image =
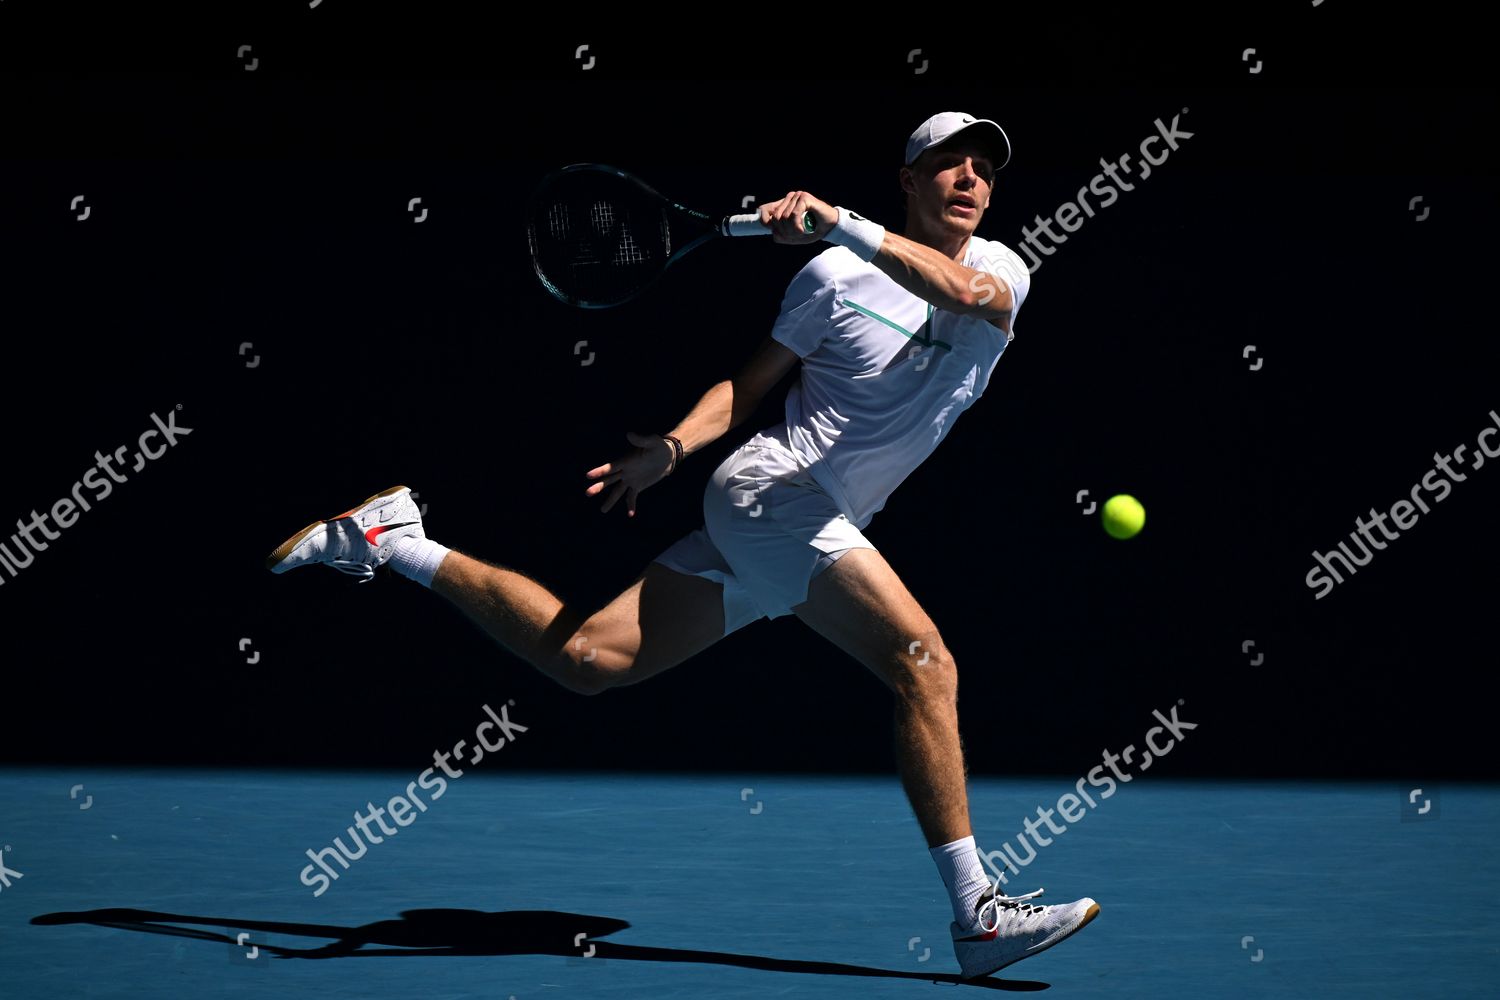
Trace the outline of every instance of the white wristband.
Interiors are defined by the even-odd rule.
[[[836,225],[825,238],[829,242],[849,248],[864,261],[871,261],[878,251],[885,237],[885,228],[841,206],[837,206],[838,217]]]

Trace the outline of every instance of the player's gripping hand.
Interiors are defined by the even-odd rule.
[[[607,513],[623,495],[626,501],[627,516],[632,517],[636,514],[636,501],[638,494],[665,477],[672,464],[674,453],[672,445],[663,438],[657,435],[627,432],[626,437],[634,448],[614,461],[589,470],[586,474],[588,478],[598,480],[585,491],[587,496],[596,496],[608,486],[614,486],[600,511]]]
[[[794,245],[814,243],[823,240],[837,223],[837,209],[807,192],[801,191],[791,191],[782,199],[759,206],[760,221],[771,228],[774,242]],[[812,233],[805,232],[801,221],[805,212],[812,213],[816,226]]]

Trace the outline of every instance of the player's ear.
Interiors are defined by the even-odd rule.
[[[902,191],[909,194],[915,194],[915,183],[912,168],[905,166],[899,169],[898,178]]]

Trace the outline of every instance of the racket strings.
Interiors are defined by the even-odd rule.
[[[642,223],[628,206],[605,201],[578,202],[560,201],[547,207],[545,228],[532,248],[546,279],[578,299],[603,300],[628,289],[637,282],[637,271],[660,266],[666,257],[666,226],[659,210],[640,213],[655,217]],[[576,225],[574,219],[585,220],[585,225]]]
[[[567,300],[590,303],[612,302],[627,297],[650,275],[661,269],[670,255],[670,229],[661,206],[578,194],[556,197],[534,214],[530,234],[533,254],[540,276]]]
[[[557,204],[550,207],[547,213],[548,233],[554,241],[565,241],[569,238],[570,226],[567,204]]]

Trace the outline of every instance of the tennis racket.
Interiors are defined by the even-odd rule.
[[[755,213],[731,215],[716,219],[671,201],[639,179],[615,167],[599,164],[574,164],[547,175],[533,195],[528,212],[527,235],[535,272],[547,291],[566,304],[582,308],[607,308],[627,302],[651,285],[668,267],[707,241],[724,236],[766,236],[772,234]],[[811,213],[803,213],[804,232],[813,232],[817,223]]]

